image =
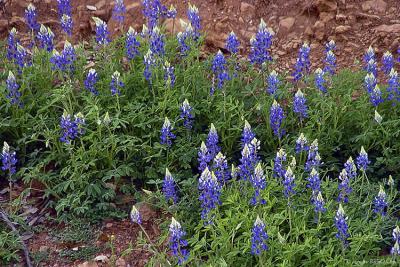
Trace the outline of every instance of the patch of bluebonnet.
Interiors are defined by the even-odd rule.
[[[349,158],[344,165],[346,171],[349,178],[352,179],[356,177],[357,175],[357,168],[352,157],[349,157]]]
[[[160,0],[144,0],[142,1],[143,7],[143,13],[144,15],[147,19],[148,24],[148,28],[151,30],[157,25],[160,19],[161,18],[165,17],[167,12],[167,7],[163,6]]]
[[[220,50],[219,50],[215,56],[212,63],[212,67],[211,67],[214,77],[216,77],[217,81],[217,87],[218,89],[222,89],[224,85],[225,81],[227,81],[231,79],[228,73],[227,68],[227,63],[224,56]],[[213,95],[215,90],[213,85],[210,91],[210,95]]]
[[[374,74],[375,77],[377,77],[377,73],[378,71],[377,66],[377,62],[375,60],[371,59],[367,64],[365,67],[365,71],[366,69],[367,73],[371,73]]]
[[[318,141],[316,138],[311,144],[308,151],[308,154],[305,166],[305,170],[308,171],[309,171],[313,168],[319,169],[318,168],[320,167],[321,163],[321,158],[318,151]]]
[[[112,14],[113,19],[120,23],[123,23],[125,17],[126,9],[125,5],[124,4],[124,0],[114,0],[115,3]]]
[[[58,14],[60,18],[64,15],[67,15],[71,17],[72,13],[72,9],[71,5],[70,0],[57,0],[58,6]]]
[[[61,133],[60,141],[70,145],[72,141],[78,138],[84,134],[85,132],[84,128],[85,124],[85,120],[82,114],[83,113],[79,113],[73,116],[75,117],[72,119],[71,115],[64,111],[60,121]]]
[[[315,86],[324,94],[328,93],[327,92],[326,84],[326,80],[324,76],[325,74],[325,73],[322,69],[318,68],[315,72]]]
[[[273,177],[283,179],[285,175],[286,170],[285,169],[284,162],[286,162],[287,158],[287,156],[284,150],[285,149],[280,148],[278,152],[277,151],[276,156],[274,160],[273,173]]]
[[[231,31],[226,40],[225,48],[232,54],[234,54],[238,53],[240,44],[240,42],[239,40],[233,31]]]
[[[17,48],[15,56],[15,62],[17,66],[18,72],[20,74],[21,74],[24,67],[32,65],[31,64],[29,60],[27,50],[22,46],[23,45],[17,44]]]
[[[334,40],[330,40],[329,42],[325,44],[325,50],[326,52],[331,51],[335,51],[336,49],[336,44]]]
[[[388,100],[395,100],[398,102],[400,102],[400,79],[399,79],[397,71],[396,72],[393,68],[390,72],[389,77],[387,90],[388,94]],[[394,106],[396,102],[393,102],[393,104]]]
[[[317,195],[320,190],[321,192],[321,183],[320,179],[319,174],[315,168],[312,168],[312,169],[307,179],[308,183],[307,184],[307,188],[309,188],[312,190],[313,194],[313,200]]]
[[[193,127],[193,122],[194,116],[192,112],[192,108],[189,103],[187,99],[186,98],[180,107],[181,114],[180,112],[180,118],[183,119],[183,124],[185,128],[190,129]]]
[[[53,50],[53,53],[50,59],[50,61],[52,64],[52,69],[55,70],[59,70],[63,72],[68,72],[68,71],[72,73],[74,70],[74,63],[76,59],[76,55],[74,47],[67,41],[65,41],[64,48],[61,54],[59,53],[55,50]]]
[[[339,194],[337,200],[338,202],[347,203],[348,203],[348,198],[351,192],[352,192],[352,188],[350,186],[350,182],[346,169],[343,169],[339,175],[339,178],[340,182],[338,186]]]
[[[160,142],[160,143],[164,145],[168,145],[166,146],[169,147],[172,145],[172,139],[173,141],[176,137],[176,135],[172,133],[173,128],[168,118],[166,116],[162,127],[161,129]]]
[[[384,216],[386,215],[388,205],[387,198],[386,194],[382,185],[380,185],[380,189],[377,196],[374,199],[374,207],[373,211],[377,214]]]
[[[17,52],[17,45],[19,42],[18,38],[17,37],[17,30],[13,27],[10,31],[7,40],[7,59],[10,61],[15,61],[15,57]]]
[[[169,18],[175,19],[177,14],[177,11],[174,5],[171,4],[170,7],[167,12],[166,17]]]
[[[372,73],[367,73],[364,79],[364,86],[369,95],[370,94],[371,94],[373,90],[377,84],[377,79],[376,79],[374,74]]]
[[[185,238],[186,233],[182,228],[182,227],[178,221],[176,221],[172,216],[172,220],[171,223],[169,227],[169,232],[170,236],[169,240],[170,248],[172,252],[172,255],[177,258],[178,262],[178,265],[183,265],[188,258],[190,254],[190,253],[187,248],[188,244],[188,243]]]
[[[251,254],[255,255],[259,255],[264,251],[268,250],[268,247],[267,242],[269,237],[265,229],[265,225],[263,221],[261,220],[259,216],[258,215],[256,219],[252,229],[251,244]]]
[[[336,71],[336,57],[333,51],[331,50],[329,50],[326,54],[325,63],[324,72],[325,72],[331,75],[334,75]]]
[[[174,68],[167,60],[164,64],[163,68],[164,72],[164,80],[166,84],[167,87],[174,87],[176,78],[174,72]]]
[[[394,58],[392,54],[388,51],[387,52],[386,51],[382,57],[382,71],[387,75],[389,75],[394,66]]]
[[[135,205],[133,205],[130,212],[130,218],[133,223],[136,223],[140,225],[142,224],[142,220],[140,212],[138,210]]]
[[[249,121],[245,120],[245,124],[242,132],[241,139],[241,144],[242,150],[245,144],[250,144],[251,142],[255,137],[255,135],[253,131],[252,130],[251,125],[247,122]]]
[[[204,225],[211,224],[215,215],[210,213],[217,208],[217,206],[221,204],[220,200],[221,188],[214,173],[209,171],[208,166],[202,173],[199,179],[199,183],[198,188],[200,192],[199,200],[200,200],[202,209],[201,214],[201,218],[204,222]]]
[[[175,181],[167,167],[166,170],[165,175],[163,183],[163,188],[162,190],[166,199],[168,203],[168,201],[172,200],[172,203],[175,204],[178,202],[178,198],[175,186]]]
[[[206,146],[207,146],[210,158],[210,160],[214,159],[218,152],[222,151],[221,150],[220,146],[218,145],[219,139],[217,131],[213,123],[211,123],[210,129],[208,134],[206,142]]]
[[[150,50],[152,51],[153,55],[162,56],[165,54],[165,35],[161,33],[159,28],[156,25],[151,32],[150,35],[150,41],[149,39],[150,45]]]
[[[310,72],[310,68],[311,64],[309,55],[310,53],[310,46],[306,43],[305,42],[299,50],[298,58],[297,59],[295,65],[295,69],[293,75],[295,83],[296,82],[300,80],[306,75]]]
[[[72,34],[73,24],[72,17],[66,14],[63,14],[60,21],[62,30],[69,36],[73,35]]]
[[[53,51],[54,47],[53,41],[55,36],[54,34],[49,27],[47,27],[42,24],[40,27],[40,30],[37,35],[37,39],[39,40],[39,46],[41,49],[45,49],[49,52]]]
[[[261,196],[260,191],[265,189],[266,187],[266,181],[263,168],[262,169],[261,163],[258,163],[254,170],[253,176],[252,174],[250,180],[254,190],[254,194],[250,201],[250,204],[253,205],[262,204],[260,205],[266,204],[266,200]]]
[[[15,105],[21,107],[22,107],[22,104],[20,99],[21,95],[21,93],[19,90],[20,86],[18,84],[14,75],[10,70],[6,81],[6,85],[7,93],[6,98],[10,100],[11,105]]]
[[[392,235],[393,239],[395,244],[394,245],[391,249],[391,254],[394,255],[400,255],[400,228],[399,226],[395,226],[397,227],[393,230]]]
[[[272,71],[271,71],[267,78],[267,88],[266,90],[269,94],[274,96],[275,98],[277,95],[278,91],[278,87],[280,83],[277,72],[274,70]]]
[[[1,169],[5,172],[8,172],[9,177],[16,173],[16,166],[17,162],[16,153],[15,151],[10,151],[10,148],[7,142],[4,142],[3,149],[1,155],[2,161],[2,165]]]
[[[96,42],[100,45],[105,45],[109,43],[110,42],[109,33],[107,26],[107,25],[104,21],[99,18],[95,17],[93,17],[96,27],[95,29],[96,35]]]
[[[316,197],[312,199],[312,203],[314,204],[314,209],[315,213],[324,212],[326,211],[325,204],[325,202],[322,196],[322,195],[321,191],[319,191],[316,196]],[[314,191],[313,194],[314,196]]]
[[[367,67],[368,62],[371,60],[376,61],[375,53],[373,48],[370,45],[367,51],[364,55],[363,58],[365,67],[366,65]],[[363,68],[366,70],[366,67]]]
[[[184,57],[185,55],[186,57],[191,48],[190,45],[190,41],[193,40],[194,35],[193,34],[193,29],[190,23],[186,23],[182,21],[181,22],[182,26],[184,29],[184,31],[177,34],[177,38],[180,50],[180,55]]]
[[[377,107],[380,103],[384,102],[382,95],[382,93],[378,85],[377,84],[370,94],[370,101],[374,107]]]
[[[209,165],[208,165],[211,160],[210,155],[208,151],[208,149],[204,142],[202,142],[200,148],[198,152],[198,160],[199,166],[198,168],[200,173],[201,173],[207,168],[205,167],[209,167]]]
[[[131,60],[133,59],[141,53],[139,51],[140,43],[138,39],[138,35],[136,31],[131,27],[130,26],[126,36],[126,42],[125,47],[126,51],[126,55],[129,60]]]
[[[189,4],[189,7],[187,12],[187,16],[193,29],[193,38],[196,42],[200,36],[201,24],[201,22],[198,8],[195,5]]]
[[[289,200],[291,196],[295,194],[295,192],[294,187],[296,186],[295,181],[295,176],[290,166],[286,170],[283,181],[284,191],[283,191],[286,198]]]
[[[249,147],[250,144],[245,144],[241,152],[241,156],[240,163],[238,167],[238,173],[241,180],[246,181],[251,179],[252,171],[253,173],[254,168]]]
[[[215,157],[214,160],[212,168],[217,179],[219,184],[222,186],[223,185],[230,179],[230,172],[226,158],[220,151]]]
[[[273,131],[274,135],[280,138],[285,134],[285,132],[282,128],[281,129],[283,120],[285,117],[283,109],[278,103],[275,99],[270,109],[270,126]]]
[[[144,64],[145,66],[143,75],[150,85],[152,84],[152,69],[153,67],[156,63],[156,61],[151,50],[149,49],[147,53],[144,56]]]
[[[36,8],[34,5],[30,4],[29,4],[25,11],[25,21],[31,31],[35,33],[36,32],[38,31],[40,26],[39,25],[37,21],[37,17]]]
[[[295,151],[297,154],[302,152],[303,151],[307,151],[309,150],[309,146],[307,145],[308,141],[303,133],[300,133],[300,134],[296,141]]]
[[[252,37],[250,41],[251,47],[249,57],[251,64],[257,64],[261,65],[268,61],[273,61],[269,51],[271,47],[272,43],[272,39],[274,35],[273,31],[267,28],[267,26],[263,19],[261,19],[256,35]]]
[[[337,229],[336,238],[338,238],[342,243],[345,248],[348,244],[348,237],[350,236],[348,232],[347,216],[346,216],[342,206],[343,205],[339,204],[339,207],[335,217],[335,225]]]
[[[98,79],[98,75],[95,69],[90,69],[84,82],[85,88],[94,95],[98,95],[99,93],[95,87],[96,84],[99,78]]]
[[[121,93],[120,89],[124,87],[125,86],[121,79],[120,74],[118,71],[115,71],[112,76],[110,84],[110,87],[111,95],[120,95]]]
[[[300,89],[299,88],[295,95],[293,102],[293,112],[297,114],[301,122],[302,121],[308,117],[308,108],[306,103],[306,99]]]

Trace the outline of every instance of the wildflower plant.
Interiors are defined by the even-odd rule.
[[[40,26],[39,25],[37,21],[37,17],[36,8],[33,4],[29,4],[25,11],[25,21],[30,30],[35,33],[36,32],[38,31]]]
[[[176,185],[174,179],[171,174],[167,167],[165,172],[165,176],[163,184],[163,192],[165,197],[167,201],[172,201],[173,204],[176,204],[178,200],[178,198],[176,190]]]
[[[293,110],[298,116],[301,122],[306,118],[308,117],[308,108],[306,103],[306,99],[304,96],[304,95],[300,89],[296,92],[296,93],[294,97],[293,104]]]
[[[13,27],[10,31],[7,40],[7,59],[10,61],[14,61],[17,51],[17,44],[19,43],[17,35],[17,30]]]
[[[115,0],[115,2],[112,15],[113,19],[120,23],[123,23],[125,17],[126,9],[126,8],[124,4],[124,0]]]
[[[117,71],[115,71],[112,76],[110,84],[110,87],[111,95],[120,95],[121,93],[120,89],[124,87],[126,85],[122,82],[120,73]]]
[[[270,49],[272,45],[272,41],[274,34],[273,30],[268,29],[266,24],[262,18],[256,34],[256,35],[252,37],[250,41],[251,47],[249,57],[251,64],[257,64],[261,66],[264,62],[272,61],[272,58],[270,54]]]
[[[274,70],[268,75],[267,80],[267,92],[275,97],[277,96],[278,91],[278,87],[280,83],[277,72]]]
[[[226,40],[225,48],[232,54],[234,54],[238,53],[240,44],[240,42],[239,40],[233,31],[231,32],[230,32]]]
[[[194,119],[193,110],[189,103],[190,102],[186,99],[185,99],[180,107],[181,112],[180,114],[180,118],[183,119],[183,124],[185,128],[190,129],[193,127],[193,121]]]
[[[168,118],[166,116],[163,125],[161,129],[160,143],[169,147],[172,145],[172,141],[176,138],[176,135],[173,133],[172,132],[173,129],[171,124]]]
[[[131,27],[130,27],[126,35],[126,42],[125,46],[127,58],[130,60],[132,60],[140,54],[139,50],[140,44],[140,43],[138,39],[138,35],[136,31]]]
[[[99,79],[98,75],[95,69],[90,69],[84,82],[85,88],[94,95],[98,95],[99,93],[95,86]]]
[[[169,229],[170,239],[169,237],[170,248],[172,252],[172,254],[178,261],[178,265],[183,265],[185,261],[187,261],[188,258],[190,254],[188,248],[187,250],[188,243],[185,238],[186,233],[182,228],[181,224],[174,218],[172,216],[172,220]]]
[[[285,117],[283,109],[278,103],[275,99],[270,110],[270,125],[273,131],[274,135],[278,137],[280,140],[285,133],[284,129],[282,129],[282,124],[283,120]]]
[[[95,17],[91,18],[94,20],[96,27],[95,29],[96,33],[96,42],[100,45],[105,45],[109,43],[110,42],[109,33],[107,25],[104,21],[99,18]]]
[[[221,188],[215,175],[214,172],[210,172],[207,166],[202,173],[199,179],[199,183],[198,188],[200,192],[199,199],[201,203],[202,210],[201,213],[201,217],[205,225],[212,224],[213,220],[215,216],[215,209],[221,204],[220,197],[221,192]]]
[[[266,228],[265,224],[264,223],[260,218],[258,215],[257,218],[254,223],[252,231],[251,244],[251,253],[254,255],[260,255],[263,251],[267,251],[268,247],[267,242],[269,238],[265,228]]]
[[[337,229],[336,238],[338,238],[342,243],[344,248],[347,247],[348,243],[348,237],[350,236],[348,232],[348,226],[347,221],[348,219],[341,204],[339,204],[339,207],[336,213],[335,220],[335,225]]]
[[[10,70],[6,82],[7,93],[6,98],[10,100],[11,105],[15,105],[21,107],[22,105],[22,103],[20,99],[21,95],[21,93],[19,90],[20,87],[16,81],[16,79],[14,75]]]
[[[294,81],[297,82],[310,72],[311,63],[310,60],[309,56],[311,49],[310,51],[310,46],[306,43],[304,43],[299,50],[298,58],[297,59],[295,65],[295,69],[293,75],[294,77]]]
[[[386,215],[388,205],[387,198],[386,194],[382,185],[380,185],[380,189],[377,196],[374,199],[374,207],[373,211],[377,214],[384,216]]]
[[[69,36],[71,36],[72,35],[73,25],[72,17],[66,14],[63,14],[61,18],[61,27],[64,32]]]
[[[228,73],[227,68],[227,63],[224,56],[220,50],[219,50],[215,56],[212,63],[212,67],[211,68],[214,76],[216,77],[217,81],[217,89],[222,89],[224,86],[225,82],[231,79]],[[214,94],[215,89],[212,87],[210,91],[210,95]]]
[[[260,162],[259,162],[255,168],[254,173],[251,177],[250,181],[254,189],[254,194],[250,201],[250,204],[253,205],[262,204],[260,205],[266,204],[266,200],[262,198],[261,194],[261,190],[264,190],[266,187],[266,181],[263,169]]]

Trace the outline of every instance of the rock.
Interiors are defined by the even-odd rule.
[[[141,8],[141,4],[139,0],[138,2],[135,2],[126,6],[127,13],[128,12],[133,11],[137,9],[140,9]]]
[[[88,261],[81,264],[78,264],[77,267],[98,267],[97,263],[92,261]]]
[[[1,19],[0,22],[0,32],[6,31],[7,29],[8,24],[8,20],[5,19]]]
[[[335,18],[335,14],[330,12],[321,12],[319,15],[320,20],[325,23],[326,23],[334,19]]]
[[[341,26],[337,26],[335,29],[335,33],[339,34],[347,32],[352,28],[350,26],[340,25]]]
[[[117,267],[126,267],[126,263],[124,259],[122,258],[120,258],[116,260],[115,265]]]
[[[166,32],[171,33],[174,31],[174,34],[179,32],[183,32],[184,30],[183,26],[181,24],[181,20],[186,23],[188,23],[190,22],[186,19],[181,19],[179,18],[175,19],[175,26],[174,24],[174,20],[171,18],[169,18],[164,21],[163,25],[166,31]]]
[[[347,17],[346,16],[345,14],[337,14],[336,16],[336,20],[339,21],[345,21]]]
[[[313,32],[310,26],[307,26],[307,27],[304,32],[305,34],[306,35],[310,37],[313,35]]]
[[[321,21],[317,21],[313,26],[314,32],[315,37],[319,40],[323,40],[323,39],[325,35],[325,23]]]
[[[396,24],[388,25],[383,24],[383,25],[378,26],[372,29],[377,32],[392,33],[400,33],[400,24]]]
[[[98,1],[95,5],[95,6],[97,9],[101,9],[106,5],[106,1],[104,0],[100,0],[102,1]]]
[[[245,40],[249,40],[254,36],[254,32],[252,32],[244,30],[241,30],[238,32],[242,35]]]
[[[95,257],[94,261],[98,262],[102,262],[103,263],[108,262],[108,260],[109,260],[107,256],[103,255],[99,255]]]
[[[241,4],[240,8],[241,14],[247,18],[252,18],[255,13],[255,6],[245,2],[241,2]]]
[[[293,17],[286,17],[288,18],[284,18],[279,21],[279,28],[280,32],[281,30],[286,31],[290,31],[293,26],[295,22],[295,18]]]
[[[363,11],[366,12],[370,11],[375,11],[379,13],[385,13],[387,7],[387,3],[383,0],[371,0],[369,1],[363,2],[361,6]]]
[[[86,5],[86,8],[91,11],[95,11],[98,9],[94,6],[90,5]]]
[[[136,204],[136,207],[141,215],[143,221],[153,221],[156,217],[157,213],[150,205],[145,202],[140,202]]]
[[[212,33],[208,34],[205,41],[206,41],[207,45],[212,46],[214,46],[218,48],[225,48],[225,41],[228,35],[226,33],[224,34],[214,32],[210,32]]]
[[[320,13],[323,12],[333,12],[337,10],[337,4],[336,0],[317,0],[315,4],[315,5]]]
[[[20,23],[25,24],[25,22],[24,18],[17,16],[12,16],[12,17],[9,23],[10,23],[11,26],[16,26],[17,23]]]

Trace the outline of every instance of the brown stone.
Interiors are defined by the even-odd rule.
[[[336,0],[317,0],[315,4],[315,5],[320,13],[323,12],[333,12],[337,10],[337,4]]]
[[[323,40],[323,39],[325,35],[325,23],[321,21],[317,21],[314,25],[313,27],[314,29],[314,33],[315,37],[319,40]]]
[[[241,4],[240,8],[241,14],[247,18],[252,18],[255,13],[255,6],[245,2],[241,2]]]
[[[387,3],[383,0],[372,0],[364,2],[363,2],[361,7],[364,12],[373,11],[380,13],[385,13],[387,7]]]
[[[340,25],[341,26],[337,26],[335,29],[335,33],[339,34],[347,32],[352,28],[350,26]]]
[[[281,19],[279,22],[279,28],[280,32],[281,30],[286,31],[290,31],[293,26],[295,22],[295,18],[293,17],[288,17]]]
[[[97,9],[101,9],[106,5],[106,1],[105,0],[102,0],[98,1],[95,5],[95,6]]]
[[[184,30],[180,22],[180,20],[185,21],[183,22],[188,23],[190,22],[186,19],[178,19],[180,18],[175,19],[169,18],[164,21],[163,25],[166,31],[166,32],[171,33],[174,31],[174,35],[175,34],[179,32],[183,32]]]
[[[400,33],[400,24],[384,25],[385,24],[378,26],[374,28],[373,28],[376,32],[393,33]]]
[[[1,19],[0,22],[0,32],[6,31],[7,29],[8,24],[8,20],[5,19]]]
[[[329,12],[321,12],[319,15],[320,20],[325,23],[326,23],[334,19],[335,17],[335,13]]]
[[[126,6],[126,10],[129,12],[133,11],[137,9],[140,9],[141,8],[141,4],[139,0],[138,2],[135,2]]]

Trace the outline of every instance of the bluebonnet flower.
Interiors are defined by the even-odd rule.
[[[211,161],[215,157],[217,153],[221,151],[221,149],[218,144],[219,140],[218,134],[215,127],[213,123],[211,123],[210,130],[208,136],[207,135],[206,145],[208,149]]]
[[[353,157],[349,157],[349,158],[344,165],[346,171],[349,178],[352,179],[356,177],[357,175],[357,169],[353,159],[351,158]]]
[[[168,168],[166,168],[165,177],[163,183],[163,192],[165,197],[167,201],[172,200],[173,203],[176,204],[178,200],[178,198],[175,187],[175,182]]]
[[[389,77],[387,90],[388,94],[388,100],[391,100],[396,99],[399,103],[400,101],[400,79],[399,79],[397,71],[396,72],[393,68],[390,72]]]
[[[63,15],[67,15],[71,17],[72,13],[71,11],[72,11],[70,0],[57,0],[58,4],[58,12],[60,19]]]
[[[265,62],[272,61],[272,58],[269,51],[271,47],[272,43],[272,39],[274,35],[273,31],[267,28],[266,24],[262,18],[256,34],[256,35],[252,37],[250,41],[251,45],[251,48],[249,56],[250,62],[253,64],[257,64],[261,65]]]
[[[7,59],[11,61],[14,61],[16,53],[17,53],[17,45],[19,42],[17,38],[17,30],[13,27],[10,31],[7,41],[8,41],[7,48]]]
[[[96,27],[95,32],[96,30],[96,42],[100,45],[105,45],[109,43],[110,42],[109,33],[108,28],[107,30],[107,25],[104,21],[99,18],[95,17],[92,17],[93,21],[94,20]]]
[[[378,105],[384,101],[382,97],[382,93],[378,85],[376,85],[372,92],[370,94],[370,101],[373,105],[373,106],[377,107]]]
[[[295,169],[297,164],[296,159],[294,156],[291,156],[292,159],[289,165],[292,169]]]
[[[260,142],[257,138],[253,138],[249,145],[250,155],[251,160],[253,164],[254,167],[256,164],[260,159],[258,155],[258,152],[260,148]]]
[[[167,12],[167,8],[163,5],[162,4],[160,0],[143,0],[143,13],[146,18],[147,18],[148,24],[149,29],[152,30],[158,23],[160,18],[165,16]]]
[[[179,44],[181,57],[182,56],[186,56],[190,50],[190,40],[193,40],[194,34],[193,29],[190,23],[187,23],[182,20],[180,20],[181,25],[184,30],[183,32],[179,32],[177,35],[177,39]]]
[[[364,60],[365,65],[367,65],[370,60],[372,60],[376,61],[374,49],[370,46],[369,47],[363,58]]]
[[[273,172],[273,176],[277,178],[284,178],[285,172],[284,162],[286,162],[287,158],[287,156],[285,152],[282,148],[280,148],[276,155],[275,159],[274,160]]]
[[[29,4],[25,11],[25,21],[29,28],[32,32],[37,32],[39,29],[39,25],[37,22],[37,15],[35,6],[31,4]]]
[[[115,4],[113,10],[112,16],[117,22],[122,23],[123,23],[125,17],[126,9],[125,5],[124,4],[124,0],[115,0]]]
[[[349,195],[352,191],[352,190],[349,183],[350,183],[348,175],[346,169],[343,169],[339,175],[339,178],[340,182],[338,186],[339,191],[339,195],[337,199],[338,202],[348,203],[348,199]]]
[[[395,243],[395,244],[391,249],[391,254],[394,255],[400,255],[400,227],[398,226],[396,226],[392,233],[393,239]]]
[[[298,114],[300,121],[308,117],[308,108],[306,103],[306,99],[300,89],[299,88],[295,95],[293,102],[293,109],[294,113]]]
[[[54,34],[49,27],[45,27],[43,24],[40,26],[40,30],[38,33],[37,37],[39,41],[39,47],[43,49],[45,49],[49,52],[53,50],[54,48],[53,42],[54,38]]]
[[[218,181],[221,186],[225,184],[228,179],[229,181],[230,175],[230,170],[229,172],[227,161],[225,156],[220,152],[215,156],[214,161],[213,168],[212,168],[216,177]]]
[[[142,224],[142,219],[140,213],[135,206],[136,205],[133,205],[130,212],[130,218],[133,223]]]
[[[151,50],[149,49],[147,53],[144,56],[144,62],[145,66],[144,73],[143,73],[145,78],[149,83],[151,86],[152,82],[152,68],[156,63],[155,59]]]
[[[232,54],[234,54],[238,53],[239,48],[240,44],[240,42],[239,40],[233,31],[228,35],[228,36],[226,40],[225,48]]]
[[[183,124],[185,128],[190,129],[191,129],[193,125],[193,121],[194,117],[192,113],[192,108],[189,103],[187,99],[186,98],[180,107],[181,112],[180,117],[180,118],[184,120]]]
[[[266,187],[266,182],[264,172],[262,168],[261,163],[258,163],[254,170],[254,174],[251,177],[250,181],[254,189],[254,196],[251,198],[250,203],[252,205],[257,205],[257,203],[261,204],[265,204],[266,200],[261,197],[260,194],[260,190],[264,190]]]
[[[254,169],[254,163],[251,157],[251,153],[249,147],[250,144],[245,144],[241,152],[241,156],[240,163],[238,167],[239,170],[238,173],[241,180],[246,181],[251,179],[251,176]]]
[[[16,79],[14,75],[10,70],[9,73],[8,77],[6,81],[6,87],[8,92],[6,96],[6,98],[10,100],[11,105],[16,105],[21,106],[21,104],[20,100],[21,94],[18,89],[19,89],[20,86],[17,84]]]
[[[164,81],[166,82],[166,86],[169,87],[174,87],[176,77],[175,76],[174,72],[174,68],[167,60],[164,64],[163,68],[164,70]]]
[[[374,74],[372,73],[367,73],[364,80],[364,86],[366,90],[370,95],[377,84],[377,81]]]
[[[61,135],[60,140],[61,141],[67,144],[71,144],[71,141],[76,140],[74,139],[78,138],[83,135],[85,131],[84,130],[85,120],[82,114],[80,113],[74,115],[74,119],[71,118],[71,115],[64,111],[63,115],[62,115],[60,123],[62,137]]]
[[[177,11],[174,5],[171,4],[170,7],[167,12],[166,15],[167,18],[171,18],[175,19],[177,14]]]
[[[173,129],[169,120],[166,116],[161,130],[160,143],[169,147],[172,145],[172,140],[176,138],[176,135],[172,133],[172,129]]]
[[[308,178],[307,179],[308,183],[307,184],[307,188],[310,188],[313,192],[313,196],[314,194],[316,198],[316,193],[320,191],[321,190],[320,185],[321,187],[321,183],[319,175],[316,169],[314,168],[313,167],[310,173]]]
[[[330,75],[334,75],[336,70],[336,57],[333,51],[332,50],[328,50],[330,51],[327,51],[325,61],[326,64],[324,68],[324,72],[326,72],[330,74]]]
[[[310,52],[310,46],[306,43],[305,42],[299,50],[299,54],[295,64],[295,70],[293,74],[294,78],[295,83],[296,82],[302,79],[304,75],[308,74],[310,71],[310,67],[311,65],[309,56]]]
[[[385,216],[386,214],[386,210],[388,206],[387,200],[386,198],[386,194],[382,185],[380,185],[380,189],[378,194],[374,199],[374,207],[373,211],[376,213],[382,215],[380,216]]]
[[[120,77],[120,73],[117,71],[115,71],[112,76],[112,78],[110,84],[111,95],[121,95],[120,88],[124,87],[124,83],[121,81]]]
[[[193,39],[197,41],[197,40],[200,36],[201,25],[200,24],[200,17],[198,8],[195,5],[189,4],[189,7],[187,13],[188,18],[193,29]]]
[[[255,139],[255,135],[252,130],[250,125],[247,120],[245,120],[245,124],[242,133],[241,140],[242,144],[242,148],[243,148],[245,144],[250,144],[253,139],[254,137]]]
[[[201,216],[202,219],[205,220],[205,224],[211,224],[213,216],[209,213],[216,209],[220,202],[221,186],[220,186],[214,173],[209,171],[208,166],[202,173],[199,180],[199,184],[198,188],[200,192],[199,201],[200,199],[202,209]]]
[[[206,168],[207,168],[209,163],[211,160],[209,152],[207,147],[204,142],[202,142],[199,150],[198,155],[199,168],[198,168],[201,174]]]
[[[217,80],[217,87],[218,89],[222,89],[224,85],[225,81],[229,80],[230,79],[229,75],[227,71],[227,63],[224,56],[220,50],[219,50],[213,60],[212,65],[212,70]],[[211,89],[210,95],[214,94],[214,89]]]
[[[273,131],[274,135],[275,135],[279,138],[281,138],[284,134],[285,133],[283,129],[281,129],[282,123],[282,122],[285,117],[283,109],[278,103],[275,99],[270,110],[270,125]]]
[[[322,69],[318,68],[315,72],[315,85],[322,93],[326,94],[327,92],[326,83],[326,79],[324,77],[325,73]]]
[[[314,207],[314,211],[317,213],[321,212],[325,212],[326,210],[325,206],[324,208],[325,202],[322,196],[322,193],[320,191],[317,194],[317,195],[313,200]]]
[[[318,141],[316,138],[311,144],[308,151],[307,162],[306,160],[305,169],[306,171],[310,171],[313,167],[314,168],[318,169],[321,164],[321,158],[318,152]]]
[[[382,57],[382,71],[387,75],[389,75],[390,72],[394,66],[394,58],[392,54],[388,51],[387,52],[386,51]]]
[[[165,53],[165,35],[160,33],[160,30],[156,25],[151,32],[150,37],[150,49],[154,55],[163,56]]]
[[[10,151],[10,148],[7,142],[4,142],[3,148],[1,156],[2,160],[2,170],[9,173],[9,177],[16,173],[16,163],[17,165],[16,152],[14,151]]]
[[[399,242],[395,242],[395,244],[391,249],[391,255],[400,255],[400,247]]]
[[[67,71],[71,71],[71,73],[74,69],[74,63],[76,59],[75,49],[73,47],[68,41],[65,41],[64,48],[61,54],[57,52],[59,51],[54,50],[52,55],[49,61],[53,64],[52,69],[55,70],[57,69],[63,72]]]
[[[295,150],[296,153],[301,153],[303,151],[308,151],[309,147],[307,145],[308,142],[306,138],[303,133],[300,133],[300,135],[296,141],[296,145]]]
[[[381,124],[383,118],[382,117],[377,111],[378,110],[375,110],[374,119],[378,124]]]
[[[265,225],[258,215],[257,218],[255,222],[252,230],[251,245],[251,253],[254,255],[259,255],[264,251],[268,250],[268,247],[267,242],[269,237],[265,229]]]
[[[267,80],[267,92],[275,97],[276,97],[278,91],[278,87],[280,83],[277,72],[274,70],[268,75]]]
[[[22,70],[25,66],[29,66],[30,64],[29,60],[28,59],[28,55],[26,50],[22,45],[18,44],[17,43],[17,48],[15,56],[15,62],[17,65],[18,73],[22,74]]]
[[[63,14],[60,21],[62,30],[69,36],[73,35],[72,34],[72,32],[73,24],[72,17],[66,14]]]
[[[188,246],[188,243],[184,238],[186,234],[179,222],[177,221],[172,217],[170,227],[169,225],[170,240],[169,238],[170,247],[173,256],[175,256],[178,260],[178,265],[182,265],[188,258],[190,253],[186,247]]]
[[[100,94],[99,93],[96,89],[95,86],[98,80],[98,75],[95,69],[90,69],[84,82],[85,88],[93,94],[96,95]]]
[[[131,27],[130,27],[127,33],[126,38],[126,43],[125,45],[127,58],[130,60],[134,59],[140,52],[139,53],[140,42],[139,42],[137,37],[138,35],[136,31]]]
[[[336,234],[336,237],[341,240],[344,246],[347,246],[348,242],[347,238],[350,236],[348,232],[347,217],[345,214],[345,213],[341,204],[339,204],[339,207],[335,217],[335,225],[338,231]]]
[[[289,199],[291,196],[292,195],[296,194],[295,193],[294,187],[296,186],[294,180],[295,182],[295,176],[290,166],[289,166],[286,171],[284,177],[283,183],[284,187],[284,193],[285,197]]]
[[[365,67],[365,69],[367,72],[368,73],[373,73],[376,78],[377,74],[377,62],[375,60],[371,59],[367,64]]]
[[[236,179],[238,175],[238,167],[237,169],[233,163],[231,166],[231,171],[230,176],[232,179]]]
[[[325,50],[326,52],[331,51],[337,50],[336,49],[336,44],[334,40],[330,40],[329,42],[325,44]]]

